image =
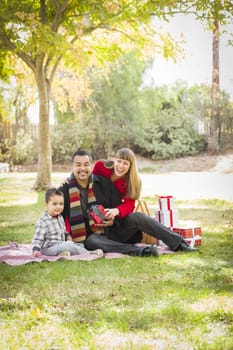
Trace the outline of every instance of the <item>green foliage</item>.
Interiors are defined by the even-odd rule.
[[[210,30],[213,29],[213,19],[217,19],[219,23],[223,24],[223,25],[227,23],[231,23],[232,16],[233,10],[233,5],[231,1],[225,1],[217,0],[213,1],[205,0],[195,0],[193,4],[194,6],[194,12],[197,18],[199,19],[203,22],[208,26]]]
[[[13,114],[12,107],[14,103],[14,95],[13,91],[14,89],[9,85],[11,84],[2,83],[0,86],[0,127],[5,123],[9,122],[13,120]]]
[[[181,118],[177,112],[173,110],[160,111],[150,123],[144,130],[144,137],[137,144],[143,149],[145,149],[145,153],[149,153],[153,159],[169,159],[179,157],[186,155],[192,155],[200,152],[203,148],[203,141],[201,137],[194,129],[193,121],[189,119]]]
[[[155,34],[150,25],[152,7],[154,7],[157,16],[164,15],[168,8],[174,7],[174,1],[158,4],[161,6],[151,6],[150,2],[143,3],[123,1],[118,3],[98,1],[93,2],[73,1],[68,1],[62,4],[51,1],[42,2],[29,0],[20,2],[13,0],[2,4],[0,11],[0,36],[3,52],[12,52],[25,62],[35,72],[35,62],[39,57],[46,68],[54,68],[62,58],[70,66],[86,67],[90,61],[96,64],[98,60],[104,64],[108,59],[113,60],[134,47],[140,47],[145,49],[143,54],[156,47],[167,45],[166,51],[169,57],[176,54],[176,46],[172,44],[172,38]],[[154,34],[160,43],[155,45]]]
[[[0,51],[0,79],[4,81],[9,81],[9,78],[14,74],[14,70],[13,65],[14,67],[14,62],[12,58],[12,56],[9,52],[5,52],[1,50]]]
[[[144,113],[147,117],[143,130],[143,137],[136,141],[142,153],[150,156],[155,159],[161,159],[174,158],[186,155],[192,155],[198,153],[204,149],[204,141],[195,128],[196,120],[200,120],[200,117],[196,115],[196,111],[192,111],[190,100],[193,97],[189,93],[186,86],[183,82],[177,82],[171,87],[165,86],[158,88],[147,88],[142,92],[144,104]]]
[[[139,90],[143,66],[132,54],[124,55],[134,48],[141,48],[137,52],[137,56],[149,57],[154,49],[157,54],[162,54],[166,57],[176,57],[178,50],[170,35],[161,35],[150,26],[151,16],[167,19],[174,13],[185,13],[190,10],[190,3],[181,1],[159,1],[155,3],[150,1],[131,1],[107,2],[69,1],[62,3],[51,1],[28,0],[20,1],[13,0],[9,2],[5,1],[0,8],[0,75],[5,79],[11,74],[10,70],[15,64],[13,54],[23,60],[34,73],[37,83],[39,77],[44,79],[43,84],[38,84],[39,96],[49,96],[55,72],[61,60],[77,74],[87,69],[97,72],[94,67],[104,66],[108,68],[108,62],[116,62],[112,67],[109,75],[103,70],[98,71],[104,75],[93,81],[94,92],[87,102],[83,120],[75,128],[84,130],[78,132],[78,146],[82,145],[89,149],[91,148],[96,156],[103,153],[110,155],[114,148],[125,145],[142,149],[144,153],[163,158],[194,154],[203,148],[203,142],[193,129],[195,121],[189,122],[182,120],[182,114],[189,120],[193,119],[196,110],[190,115],[191,105],[186,104],[185,111],[176,103],[172,119],[161,112],[167,101],[158,99],[155,111],[146,108],[144,91]],[[204,19],[211,24],[214,17],[224,24],[232,15],[232,6],[230,2],[198,0],[193,2],[191,10],[199,19]],[[69,149],[68,140],[60,131],[53,139],[53,160],[57,162],[66,160],[66,154]],[[22,157],[14,146],[10,152],[17,163],[34,159],[22,149]],[[49,159],[45,132],[39,149],[43,151],[39,158],[43,163]],[[77,102],[71,113],[64,114],[64,118],[72,118],[75,122],[80,100],[76,95]],[[10,115],[0,99],[0,116],[3,121]],[[232,106],[223,125],[232,127]],[[43,129],[47,128],[49,116],[43,115]],[[208,119],[208,112],[206,106],[202,106],[204,117]],[[50,103],[46,99],[39,102],[41,106],[46,106]],[[171,127],[163,127],[167,120],[171,120]],[[42,86],[47,87],[49,91],[41,91]],[[124,54],[123,60],[114,61]],[[182,97],[181,89],[177,98]],[[155,112],[159,120],[153,116]],[[70,146],[75,146],[75,140]],[[173,100],[168,103],[173,105]]]
[[[59,163],[61,164],[66,163],[66,164],[71,162],[71,157],[72,153],[76,151],[77,149],[82,148],[91,151],[94,143],[96,142],[94,134],[86,127],[80,127],[80,123],[67,123],[59,126],[55,128],[51,136],[52,140],[51,139],[52,147],[52,155],[53,163]]]
[[[211,87],[204,85],[197,86],[189,87],[187,100],[188,100],[190,107],[190,112],[202,123],[203,127],[202,133],[208,134],[209,133],[211,113],[211,108],[212,104],[211,99]],[[223,141],[224,143],[223,135],[231,135],[233,131],[233,104],[230,100],[230,96],[225,91],[221,91],[217,106],[217,125],[219,132],[219,141],[220,147],[223,147]]]
[[[157,35],[151,25],[151,2],[140,4],[136,1],[105,2],[101,0],[94,1],[51,1],[27,0],[21,1],[13,0],[9,2],[5,0],[0,8],[0,39],[1,49],[5,55],[12,54],[26,64],[33,73],[38,91],[40,110],[40,130],[44,130],[39,135],[39,170],[35,188],[45,188],[50,183],[51,177],[51,162],[51,147],[49,135],[49,107],[53,80],[60,62],[62,61],[77,71],[77,67],[81,70],[101,64],[105,64],[106,60],[114,60],[122,54],[129,51],[134,47],[140,48],[143,55],[149,55],[155,47],[161,54],[164,46],[169,45],[166,54],[172,56],[176,53],[176,45],[170,45],[170,37]],[[174,1],[167,1],[166,6],[162,0],[160,7],[155,6],[157,15],[163,15],[167,8],[174,6]],[[158,39],[155,45],[154,33]]]
[[[36,145],[35,141],[21,129],[17,132],[17,134],[16,139],[14,144],[9,147],[9,159],[11,163],[16,165],[23,164],[29,164],[34,163],[37,155],[35,151],[36,147]]]
[[[191,3],[187,2],[170,0],[150,1],[104,1],[100,0],[92,1],[66,1],[12,0],[2,2],[0,9],[0,42],[1,46],[0,63],[0,75],[5,78],[9,72],[6,63],[11,54],[24,61],[33,72],[37,86],[41,107],[49,106],[52,84],[57,68],[61,60],[74,69],[82,69],[95,66],[100,63],[105,64],[106,60],[113,61],[123,53],[128,52],[134,47],[140,48],[142,55],[149,56],[154,51],[167,57],[175,57],[177,53],[177,46],[172,41],[169,35],[165,36],[152,29],[151,24],[151,17],[154,16],[165,19],[177,12],[184,13],[188,11],[195,12],[199,18],[207,18],[208,23],[214,18],[222,22],[231,17],[232,11],[231,2],[198,0]],[[41,109],[40,127],[46,132],[39,134],[41,145],[39,159],[41,170],[38,174],[36,187],[40,187],[50,182],[50,174],[45,173],[44,169],[50,169],[51,161],[49,138],[49,108]],[[106,145],[107,130],[102,133],[98,133],[97,138],[105,143],[105,150],[109,153],[116,142],[115,135],[111,135],[111,142]],[[125,123],[125,120],[119,119],[119,123],[123,123],[123,136],[131,143],[131,135],[126,133],[125,128],[129,128],[130,123]],[[102,122],[102,115],[98,115],[97,124]],[[111,122],[105,125],[111,130]],[[140,125],[135,123],[135,128],[139,129]],[[134,108],[126,112],[134,113]],[[47,165],[42,167],[42,163]]]
[[[0,160],[1,162],[5,162],[9,163],[10,161],[10,149],[11,143],[9,139],[3,139],[3,140],[0,145]]]
[[[142,73],[144,69],[144,63],[138,60],[136,52],[132,52],[121,59],[109,67],[109,73],[106,75],[101,74],[102,72],[97,72],[97,78],[94,78],[92,82],[93,92],[87,102],[86,107],[86,115],[90,116],[84,119],[87,128],[89,123],[90,130],[94,130],[96,134],[96,143],[102,145],[102,150],[105,154],[110,155],[115,147],[122,145],[132,146],[141,133],[141,129],[143,124],[143,120],[141,106],[141,94],[139,89],[142,82]]]

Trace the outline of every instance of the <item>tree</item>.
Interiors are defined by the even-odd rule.
[[[218,128],[221,123],[219,120],[221,114],[219,109],[220,87],[219,57],[219,51],[221,32],[226,24],[231,24],[233,19],[233,2],[230,0],[194,0],[192,1],[185,1],[177,3],[172,9],[168,8],[166,14],[172,16],[176,14],[182,14],[186,15],[190,14],[194,15],[196,19],[201,21],[207,30],[211,31],[213,35],[212,48],[212,58],[213,58],[212,71],[211,100],[212,98],[211,117],[210,128],[208,144],[208,148],[211,153],[216,153],[219,148],[219,132]],[[228,43],[232,45],[232,40]]]
[[[220,115],[219,114],[219,110],[220,88],[220,82],[219,59],[219,52],[220,38],[219,23],[217,19],[215,19],[214,22],[213,34],[212,49],[212,62],[213,60],[212,69],[212,81],[211,98],[212,104],[211,113],[210,134],[208,146],[210,152],[213,154],[219,151],[219,140],[218,136],[220,131],[218,129]]]
[[[141,131],[144,122],[140,107],[140,102],[141,98],[140,87],[142,83],[142,77],[145,66],[145,62],[139,61],[137,52],[132,52],[129,54],[125,55],[111,65],[107,74],[100,70],[96,72],[95,77],[89,86],[93,88],[93,92],[86,101],[86,113],[88,116],[88,110],[93,125],[95,129],[96,139],[101,147],[98,147],[98,151],[93,150],[95,154],[110,157],[114,152],[114,148],[118,148],[124,145],[130,147],[134,144]]]
[[[161,87],[157,87],[144,89],[142,98],[144,102],[144,113],[147,117],[147,123],[145,123],[142,130],[144,134],[141,138],[137,140],[137,144],[140,150],[145,156],[149,156],[155,159],[168,159],[199,153],[203,148],[203,141],[196,129],[195,121],[196,113],[192,111],[190,101],[191,94],[189,94],[188,88],[186,83],[182,81],[177,81],[171,86],[165,85]],[[199,94],[199,100],[201,95]]]
[[[219,136],[220,134],[219,126],[221,123],[219,119],[221,114],[219,109],[220,103],[220,81],[219,58],[220,39],[221,33],[220,28],[221,24],[223,26],[232,21],[233,17],[233,5],[232,1],[224,0],[217,0],[213,1],[205,0],[198,0],[194,1],[195,15],[206,25],[208,29],[212,31],[212,73],[211,96],[212,105],[211,108],[210,133],[209,134],[208,147],[209,151],[213,154],[218,152],[220,144]]]
[[[39,158],[37,179],[34,187],[38,189],[50,187],[51,177],[51,149],[49,129],[49,107],[51,95],[51,87],[58,65],[62,59],[77,69],[77,66],[84,66],[91,58],[94,63],[99,58],[103,63],[107,59],[113,59],[137,44],[151,50],[152,37],[148,27],[151,10],[155,6],[152,0],[143,2],[124,0],[116,2],[98,0],[94,1],[56,0],[14,0],[4,1],[0,6],[0,41],[2,53],[15,55],[26,63],[33,73],[38,90],[39,106],[39,148],[38,152]],[[160,1],[156,9],[156,15],[164,14],[164,2]],[[171,0],[166,2],[166,8],[173,6],[175,1]],[[164,38],[160,34],[160,44],[156,46],[158,52]],[[170,45],[170,53],[172,48]]]

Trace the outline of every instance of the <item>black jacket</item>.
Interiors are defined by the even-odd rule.
[[[93,177],[93,190],[98,204],[102,204],[104,208],[114,208],[122,203],[118,190],[115,187],[111,181],[111,180],[105,177],[97,175],[92,175]],[[64,185],[60,187],[60,189],[64,194],[64,209],[62,213],[63,219],[64,217],[65,222],[69,221],[70,217],[70,205],[69,190],[69,186],[66,182]],[[120,219],[115,219],[114,226],[116,227],[119,225]]]

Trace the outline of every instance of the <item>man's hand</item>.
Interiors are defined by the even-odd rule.
[[[100,227],[100,228],[104,227],[108,227],[113,225],[114,221],[111,217],[110,219],[106,220],[105,219],[102,223],[98,224],[95,224],[96,227]]]

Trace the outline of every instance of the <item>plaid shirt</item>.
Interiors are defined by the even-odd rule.
[[[40,218],[37,222],[34,237],[32,243],[33,248],[33,252],[37,250],[38,251],[42,250],[40,249],[45,249],[59,242],[65,241],[66,236],[66,232],[64,220],[62,216],[60,215],[57,217],[53,217],[46,211]]]

